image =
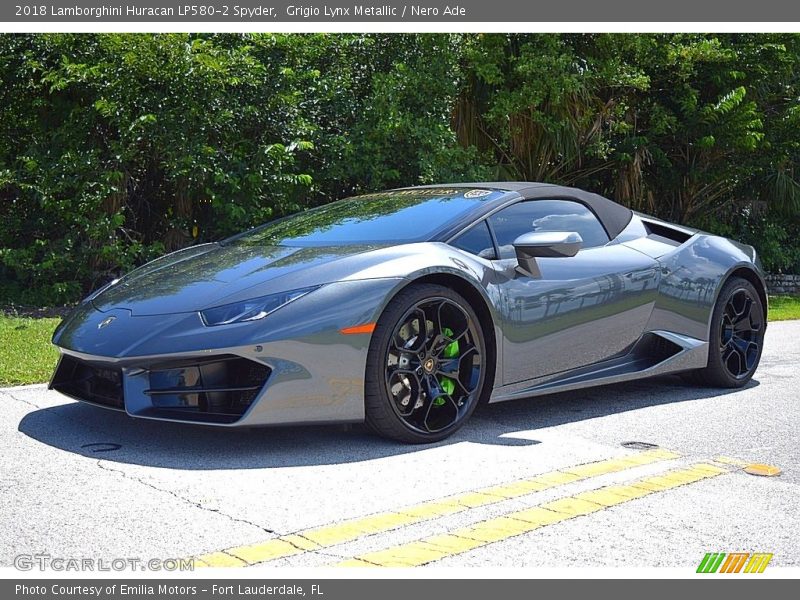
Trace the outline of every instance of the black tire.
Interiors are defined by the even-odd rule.
[[[433,284],[415,284],[404,289],[391,300],[378,321],[370,343],[365,381],[365,409],[367,426],[381,436],[407,443],[432,443],[446,438],[462,427],[484,395],[487,379],[488,355],[482,328],[474,309],[464,298],[449,288]],[[419,336],[424,322],[424,336]]]
[[[695,383],[711,387],[730,388],[741,388],[749,382],[758,366],[763,348],[763,344],[766,322],[764,315],[764,307],[758,292],[752,283],[742,278],[733,277],[724,284],[714,308],[710,329],[708,365],[703,369],[691,372],[692,379]]]

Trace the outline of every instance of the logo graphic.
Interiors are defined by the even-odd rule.
[[[115,316],[110,316],[102,321],[97,325],[98,329],[102,329],[106,327],[112,323],[116,318]]]
[[[697,568],[696,573],[763,573],[774,555],[770,553],[707,553]]]
[[[474,189],[464,193],[464,198],[472,199],[484,197],[493,193],[489,190]]]

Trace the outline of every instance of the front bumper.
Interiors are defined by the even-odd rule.
[[[137,316],[122,308],[101,312],[87,302],[68,317],[53,337],[62,354],[49,387],[69,397],[103,407],[125,412],[134,417],[224,426],[244,426],[343,422],[358,422],[364,420],[364,377],[371,334],[342,335],[343,328],[375,321],[383,310],[384,302],[401,280],[391,278],[333,283],[294,302],[258,322],[211,328],[203,326],[197,313]]]
[[[264,387],[272,371],[267,365],[234,355],[221,355],[213,357],[156,362],[145,368],[122,368],[95,358],[88,359],[63,353],[51,382],[51,388],[73,398],[107,408],[126,411],[133,416],[214,424],[231,424],[241,419]],[[142,390],[141,383],[146,383],[146,388]]]

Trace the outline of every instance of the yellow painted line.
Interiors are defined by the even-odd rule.
[[[431,562],[445,558],[453,553],[443,550],[438,550],[430,546],[423,541],[419,541],[388,549],[371,553],[368,559],[356,558],[374,566],[391,567],[403,567],[414,566]]]
[[[702,463],[694,465],[694,471],[706,472],[712,474],[720,474],[726,472],[726,470],[714,465]]]
[[[403,567],[419,566],[533,531],[537,529],[592,513],[648,495],[690,484],[705,479],[718,476],[729,471],[709,464],[699,463],[686,468],[675,469],[662,475],[643,478],[629,485],[616,485],[603,487],[545,503],[527,509],[515,511],[454,530],[446,534],[428,537],[365,554],[340,562],[335,566],[366,566]]]
[[[426,538],[425,543],[435,548],[446,550],[449,554],[462,553],[480,546],[483,543],[475,539],[466,538],[448,534],[443,534]]]
[[[479,522],[474,525],[453,531],[451,535],[481,542],[488,543],[497,541],[532,531],[539,526],[529,521],[520,520],[505,516],[501,516]]]
[[[513,518],[533,524],[538,527],[542,527],[548,525],[565,520],[567,518],[565,514],[545,509],[541,507],[537,506],[515,512]]]
[[[356,539],[363,536],[387,531],[418,522],[424,519],[401,513],[387,512],[356,519],[337,524],[302,531],[302,536],[316,543],[321,547],[328,547]]]
[[[639,497],[648,493],[662,491],[670,488],[671,484],[668,480],[664,480],[655,477],[646,482],[642,481],[628,486],[621,486],[625,488],[632,487],[637,488],[645,493],[637,495],[636,494],[634,489],[633,497]]]
[[[564,469],[562,471],[583,477],[588,477],[605,474],[611,469],[623,470],[630,467],[632,461],[618,459],[602,463],[591,463]],[[635,461],[633,464],[637,464]]]
[[[726,464],[734,466],[744,467],[748,465],[748,463],[737,459],[725,456],[718,456],[713,459],[716,463]]]
[[[606,507],[613,506],[620,503],[626,499],[625,497],[614,493],[610,490],[601,488],[602,489],[593,490],[576,494],[573,498],[586,501]]]
[[[647,495],[655,491],[660,491],[667,488],[649,489],[646,486],[639,484],[633,485],[622,485],[610,486],[606,488],[602,488],[605,492],[616,495],[623,499],[623,501],[636,499]]]
[[[499,503],[506,500],[580,481],[645,465],[678,458],[678,454],[662,449],[655,449],[569,467],[533,476],[528,478],[490,486],[385,512],[303,530],[298,533],[195,557],[199,562],[213,566],[245,566],[278,559],[350,542],[365,536],[381,533],[471,509]],[[420,555],[426,554],[427,550],[422,549]],[[391,559],[396,562],[406,558]]]
[[[237,567],[246,566],[246,562],[225,552],[215,552],[195,558],[200,562],[202,566],[213,567]]]
[[[554,512],[563,513],[570,517],[574,517],[584,515],[601,510],[607,506],[578,498],[573,496],[546,503],[540,506],[543,508]]]
[[[320,545],[303,536],[294,534],[283,536],[280,539],[306,551],[311,551],[321,549]]]

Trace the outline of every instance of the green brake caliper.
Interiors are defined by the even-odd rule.
[[[440,376],[438,381],[445,394],[452,396],[456,387],[455,382],[452,378]],[[443,357],[449,359],[459,357],[459,341],[453,341],[444,348],[442,355]],[[434,401],[434,405],[439,406],[443,405],[446,401],[443,397],[439,396]],[[443,335],[450,337],[453,335],[453,331],[449,328],[443,328]]]

